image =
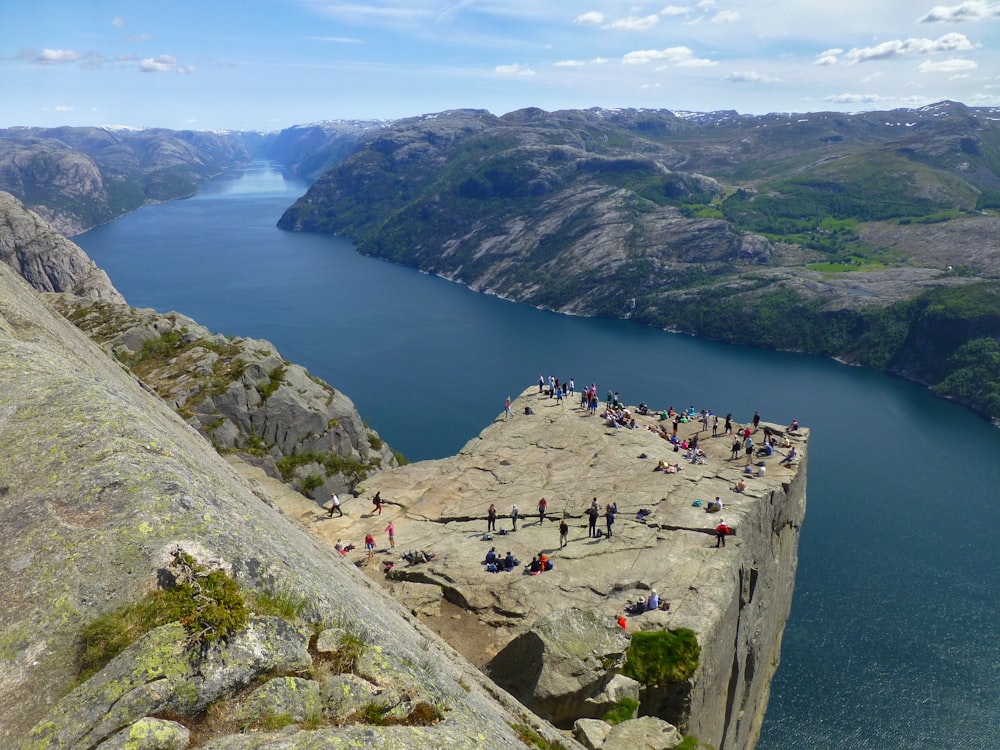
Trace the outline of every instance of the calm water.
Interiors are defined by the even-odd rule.
[[[730,411],[745,422],[758,409],[766,419],[785,424],[795,418],[811,428],[807,519],[802,532],[795,598],[759,748],[831,749],[1000,748],[1000,649],[996,631],[1000,602],[995,531],[1000,528],[1000,433],[963,409],[932,398],[926,390],[897,379],[812,357],[713,344],[620,322],[587,320],[546,313],[478,294],[439,279],[358,255],[348,242],[333,238],[280,232],[274,225],[281,213],[307,187],[260,163],[211,182],[194,198],[147,208],[76,238],[133,305],[181,311],[218,332],[271,340],[281,353],[347,393],[381,436],[412,460],[451,455],[502,411],[503,400],[535,382],[539,372],[619,391],[629,401]]]

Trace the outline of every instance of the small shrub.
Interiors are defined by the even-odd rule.
[[[279,365],[268,373],[268,383],[256,386],[257,391],[263,400],[267,400],[281,385],[286,371],[285,367]]]
[[[383,442],[376,434],[369,432],[367,436],[368,442],[370,446],[373,450],[379,450],[383,447]]]
[[[539,750],[563,750],[565,746],[558,741],[550,742],[540,735],[531,727],[525,724],[510,725],[525,744],[539,748]]]
[[[308,495],[323,485],[324,479],[317,474],[310,474],[301,481],[301,487],[300,487],[302,494]]]
[[[612,725],[618,724],[633,718],[640,703],[634,699],[627,697],[623,697],[607,712],[602,716],[602,720]]]
[[[665,630],[634,633],[626,657],[626,663],[622,674],[648,686],[660,686],[684,681],[693,674],[699,663],[700,649],[695,633],[689,629],[679,628],[674,631]]]
[[[345,632],[340,639],[334,661],[335,668],[341,673],[348,673],[353,672],[361,658],[364,654],[367,647],[366,643],[359,635]]]
[[[277,616],[289,620],[295,620],[300,617],[308,604],[308,600],[304,595],[285,587],[278,587],[252,592],[251,597],[253,607],[258,614]]]

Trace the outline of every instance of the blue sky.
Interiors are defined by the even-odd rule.
[[[745,113],[867,110],[919,106],[947,98],[978,106],[1000,106],[1000,1],[970,0],[945,6],[916,0],[668,0],[659,3],[544,0],[198,0],[12,0],[3,11],[0,29],[0,126],[110,125],[202,129],[231,128],[269,130],[327,119],[392,119],[456,108],[485,108],[498,115],[530,105],[548,110],[601,106],[704,111],[732,108]]]

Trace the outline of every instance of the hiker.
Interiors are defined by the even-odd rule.
[[[333,517],[334,512],[338,513],[338,517],[342,517],[343,513],[341,507],[341,503],[338,495],[334,492],[335,493],[331,493],[331,505],[329,511],[328,517]]]
[[[716,548],[726,546],[726,537],[729,533],[729,529],[723,518],[720,518],[716,526],[715,533],[716,531]]]
[[[488,522],[487,533],[496,530],[497,508],[492,502],[489,506],[487,513],[487,518]]]
[[[615,506],[609,504],[606,508],[605,516],[608,539],[612,537],[613,526],[615,519]]]
[[[391,548],[395,548],[395,529],[394,522],[391,520],[385,530],[388,534],[390,545]]]
[[[511,511],[512,530],[517,532],[517,523],[519,512],[518,506],[513,503]]]
[[[540,526],[544,521],[544,517],[547,509],[547,501],[543,496],[539,501],[537,506],[539,515],[539,522]]]
[[[560,549],[568,545],[568,539],[569,527],[564,517],[560,522],[559,531]]]
[[[380,495],[380,491],[377,491],[375,495],[372,500],[372,503],[374,507],[374,511],[379,515],[383,514],[382,513],[382,501]]]

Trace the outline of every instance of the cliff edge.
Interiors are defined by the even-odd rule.
[[[599,718],[624,695],[637,695],[640,714],[658,716],[715,748],[751,748],[757,740],[792,598],[799,532],[806,506],[806,455],[810,432],[764,421],[752,437],[760,445],[765,427],[796,448],[798,460],[782,465],[782,451],[751,462],[765,464],[766,475],[747,478],[744,492],[733,491],[748,465],[745,455],[732,458],[732,436],[713,436],[696,421],[680,423],[678,437],[687,441],[697,434],[706,462],[687,462],[659,432],[661,414],[636,415],[637,429],[616,429],[571,399],[563,405],[530,387],[515,400],[511,418],[499,417],[455,456],[379,472],[363,484],[364,496],[343,503],[344,517],[333,517],[306,504],[286,508],[328,542],[359,545],[347,554],[467,657],[542,716],[566,728],[581,716]],[[566,642],[583,637],[582,653],[589,654],[628,604],[655,591],[670,608],[627,617],[627,632],[693,631],[701,651],[694,672],[671,684],[632,686],[616,693],[613,685],[621,682],[621,647],[595,659],[554,657],[542,643],[555,627],[555,641]],[[510,573],[488,573],[483,559],[492,546],[502,556],[509,550],[521,563]],[[546,618],[573,610],[598,615],[597,631],[578,617],[556,627]],[[549,556],[555,569],[532,577],[523,566],[541,552]],[[586,511],[595,497],[601,507],[600,537],[590,537]],[[714,530],[721,515],[735,532],[719,549]],[[379,541],[373,562],[368,562],[360,540],[369,532]],[[609,539],[603,510],[613,502],[619,510]],[[433,559],[411,565],[404,555],[421,550],[434,553]],[[496,531],[486,536],[488,505],[498,508]],[[661,461],[682,466],[678,474],[655,470]],[[718,495],[724,506],[719,513],[707,513],[706,506]],[[560,547],[559,524],[564,519],[569,527],[568,542]],[[547,674],[551,660],[562,659],[562,675]],[[369,501],[376,491],[384,503],[380,515]],[[547,503],[546,520],[540,521],[537,506],[543,496]],[[387,545],[386,528],[393,523],[395,548]],[[515,504],[521,517],[515,532],[510,515]]]

